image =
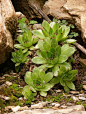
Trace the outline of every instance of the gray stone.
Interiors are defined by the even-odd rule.
[[[75,95],[79,94],[79,91],[70,91],[71,94]]]

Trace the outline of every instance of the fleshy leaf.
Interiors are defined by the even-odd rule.
[[[40,30],[33,30],[33,34],[38,37],[42,39],[45,39],[44,33],[43,35],[41,28]]]
[[[69,88],[75,90],[75,85],[70,81],[65,81],[65,82]]]
[[[48,82],[53,78],[53,74],[49,72],[45,75],[45,79],[44,80],[46,84]]]
[[[54,76],[58,76],[59,67],[57,63],[52,69],[52,71],[54,74]]]
[[[47,63],[46,59],[42,57],[34,57],[32,60],[33,63],[39,64],[43,64]]]
[[[50,26],[48,22],[44,20],[42,24],[42,28],[43,26],[44,28],[48,33],[50,29]]]
[[[47,96],[47,92],[45,91],[40,91],[40,95],[46,97]]]
[[[27,84],[32,86],[33,85],[33,81],[31,77],[31,72],[26,72],[25,79],[25,81]]]
[[[58,59],[58,63],[63,63],[68,59],[67,55],[60,55]]]

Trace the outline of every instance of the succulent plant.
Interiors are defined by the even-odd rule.
[[[16,68],[17,72],[19,68],[18,65],[19,67],[21,63],[25,63],[29,61],[29,59],[27,59],[27,57],[29,53],[29,50],[28,52],[24,54],[22,50],[23,49],[20,49],[15,52],[12,52],[12,55],[13,59],[10,59],[15,63],[15,67],[18,68],[17,70]]]
[[[18,40],[20,44],[15,44],[14,47],[20,49],[22,49],[24,54],[25,53],[29,50],[27,49],[31,49],[35,46],[33,46],[36,42],[37,44],[38,38],[37,37],[33,37],[32,34],[30,30],[26,30],[23,34],[24,35],[19,35],[18,38]]]
[[[46,96],[47,95],[47,91],[48,91],[55,85],[53,84],[47,83],[53,78],[53,74],[50,72],[49,71],[46,75],[45,72],[46,71],[42,70],[40,71],[39,69],[35,67],[32,72],[33,73],[29,72],[26,72],[25,78],[25,82],[29,85],[27,85],[28,89],[30,89],[36,96],[37,91],[39,91],[41,96]],[[24,92],[26,88],[26,85],[23,90]],[[29,93],[28,94],[29,96]]]

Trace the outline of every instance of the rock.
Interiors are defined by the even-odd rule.
[[[86,84],[86,81],[81,82],[84,84]]]
[[[13,85],[12,84],[12,82],[6,81],[6,85],[9,86]]]
[[[76,112],[72,112],[69,114],[86,114],[86,111],[74,111]]]
[[[21,2],[17,0],[12,0],[12,2],[14,6],[16,11],[20,11],[22,13],[26,16],[28,20],[35,19],[39,18],[40,20],[42,18],[40,14],[33,8],[29,5],[28,6],[28,2],[30,4],[35,4],[39,7],[42,8],[43,6],[43,2],[40,0],[41,1],[37,0],[21,0]]]
[[[22,107],[21,108],[20,106],[19,111],[27,110],[30,109],[26,106]]]
[[[70,91],[71,94],[75,95],[79,94],[79,91]]]
[[[48,101],[44,102],[41,102],[37,104],[31,105],[31,108],[34,109],[41,109],[46,105],[48,104]]]
[[[68,107],[65,105],[61,105],[60,108],[66,109]]]
[[[51,108],[55,109],[54,110],[58,108],[59,106],[60,108],[60,104],[58,103],[52,103],[52,106],[55,106]]]
[[[83,87],[86,91],[86,85],[83,85]]]
[[[0,98],[6,100],[6,101],[10,100],[10,97],[5,96],[1,95],[0,94]]]
[[[55,93],[61,93],[63,91],[59,89],[55,91],[57,92]]]
[[[20,106],[16,106],[16,107],[11,108],[13,112],[17,112],[20,108]]]
[[[34,24],[33,27],[33,29],[42,29],[42,24]]]
[[[86,112],[84,108],[84,106],[80,105],[71,106],[66,109],[57,109],[57,110],[53,110],[53,109],[33,109],[33,110],[30,110],[31,109],[19,112],[19,111],[15,113],[8,113],[8,114],[63,114],[64,113],[64,114],[69,114],[73,112],[74,113],[77,114],[76,112],[78,111],[78,112],[82,112],[82,113],[80,113],[80,114],[85,114],[85,113],[83,113],[83,112]],[[79,113],[78,114],[79,114]]]
[[[84,97],[79,97],[79,100],[84,100],[85,102],[86,98]]]
[[[5,111],[7,111],[11,110],[14,106],[7,106],[6,108],[5,106]]]
[[[86,1],[84,0],[48,0],[43,7],[43,9],[44,13],[48,15],[57,19],[62,19],[60,20],[64,19],[69,20],[67,21],[73,24],[77,27],[77,29],[81,31],[82,35],[82,38],[85,43],[86,43]]]
[[[9,57],[9,53],[13,50],[13,40],[12,35],[15,33],[17,25],[17,18],[15,12],[15,11],[11,2],[11,0],[3,0],[1,1],[0,2],[0,64],[5,62],[8,57]]]
[[[72,96],[72,98],[75,102],[80,100],[79,99],[79,98],[74,96]]]

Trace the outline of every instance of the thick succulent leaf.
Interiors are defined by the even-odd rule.
[[[54,85],[55,84],[47,83],[46,83],[44,88],[40,90],[43,91],[49,91]]]
[[[69,44],[64,44],[61,48],[61,53],[62,53],[69,48]]]
[[[65,30],[63,37],[63,38],[67,36],[68,35],[70,31],[70,27],[69,27],[65,25],[60,26],[62,27],[62,30]]]
[[[50,72],[48,72],[45,76],[44,80],[45,82],[46,83],[50,81],[53,77],[53,74]]]
[[[70,90],[66,84],[65,83],[64,89],[66,93],[67,91],[67,94]]]
[[[28,99],[32,93],[32,91],[30,89],[28,85],[27,85],[23,88],[23,92],[22,93],[26,99]]]
[[[28,48],[25,48],[23,51],[23,53],[27,53],[28,52]]]
[[[36,91],[32,86],[28,87],[30,88],[30,90],[34,91],[32,92],[36,92]]]
[[[39,64],[43,64],[47,63],[46,59],[41,57],[34,57],[32,60],[33,63]]]
[[[61,55],[67,55],[67,57],[70,57],[73,53],[74,55],[75,49],[74,47],[70,47],[66,48],[67,47],[63,48],[63,47],[67,45],[65,44],[64,44],[61,49]]]
[[[24,46],[23,38],[22,37],[24,36],[21,35],[20,34],[17,38],[20,44],[22,44]]]
[[[58,56],[52,60],[52,63],[53,65],[57,63],[58,61]]]
[[[25,56],[23,56],[22,61],[22,63],[25,63],[27,61],[27,57]]]
[[[59,24],[57,23],[55,23],[52,28],[54,33],[57,32],[55,31],[59,29]]]
[[[44,29],[42,31],[45,37],[49,37],[49,33]]]
[[[42,24],[42,26],[48,33],[50,29],[50,26],[48,22],[44,20]]]
[[[63,34],[59,33],[61,34],[59,34],[56,36],[56,40],[59,42],[63,37]]]
[[[16,67],[20,65],[20,63],[16,63],[15,66]]]
[[[20,44],[15,44],[14,47],[20,49],[18,48],[22,49],[25,49],[25,47]]]
[[[66,42],[68,43],[72,43],[73,44],[77,41],[74,39],[67,39]]]
[[[74,76],[76,76],[78,72],[77,70],[72,70],[67,73],[70,74]]]
[[[16,57],[16,52],[12,52],[12,55],[15,60]]]
[[[16,63],[16,60],[14,59],[10,59],[15,63]]]
[[[46,59],[47,57],[47,53],[44,49],[42,52],[41,50],[41,56]]]
[[[45,71],[49,68],[54,67],[47,64],[43,64],[45,65],[42,65],[38,67],[40,70],[44,70]]]
[[[43,57],[41,55],[41,51],[39,50],[37,50],[36,53],[39,57]]]
[[[38,76],[40,73],[40,71],[38,67],[34,67],[33,72],[37,74]]]
[[[45,39],[45,37],[41,29],[39,30],[34,30],[32,31],[34,35],[42,39]]]
[[[54,72],[54,76],[58,76],[59,67],[57,63],[56,66],[55,64],[53,68],[52,69],[53,74]]]
[[[68,59],[67,55],[60,55],[58,59],[58,63],[63,63]]]
[[[34,44],[38,42],[39,38],[33,38],[32,44]]]
[[[26,72],[25,78],[25,82],[29,85],[32,86],[33,85],[33,81],[31,77],[31,72]]]
[[[66,62],[65,62],[60,65],[63,66],[67,69],[65,70],[68,71],[72,69],[71,64]]]
[[[45,42],[44,41],[43,46],[46,51],[49,51],[50,47],[51,49],[51,44],[50,46],[49,42]]]
[[[50,25],[50,26],[52,29],[54,25],[55,23],[55,22],[51,22]]]
[[[45,81],[45,72],[46,71],[42,70],[39,75],[40,75],[41,80],[44,81]]]
[[[40,95],[46,97],[47,96],[47,92],[44,91],[40,91]]]
[[[63,86],[65,86],[65,82],[61,79],[60,80],[60,84]]]
[[[39,40],[38,45],[38,47],[41,49],[39,50],[44,50],[43,44],[43,40]]]
[[[60,82],[60,78],[56,77],[55,77],[49,82],[52,84],[58,84]]]
[[[66,85],[71,89],[75,90],[75,85],[70,81],[65,81]]]
[[[38,74],[35,72],[34,71],[31,75],[31,77],[34,83],[34,79],[35,81],[38,77]]]

